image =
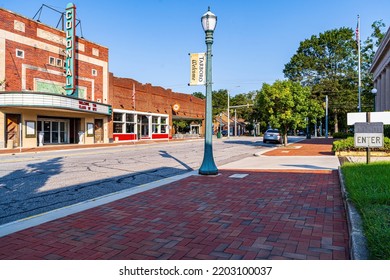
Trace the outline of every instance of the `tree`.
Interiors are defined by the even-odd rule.
[[[219,115],[221,113],[227,110],[227,105],[228,93],[226,89],[220,89],[220,90],[212,92],[212,100],[213,112],[213,116]]]
[[[192,95],[201,99],[206,99],[206,96],[201,92],[195,92],[193,93],[192,94]]]
[[[357,53],[358,45],[355,39],[355,34],[352,29],[343,27],[338,29],[329,30],[302,41],[296,53],[285,66],[284,71],[285,77],[293,81],[300,82],[302,85],[311,87],[312,97],[320,101],[325,100],[325,95],[329,95],[329,110],[332,117],[331,121],[334,126],[334,131],[338,133],[339,127],[346,130],[346,112],[357,111],[358,99],[358,64]],[[383,38],[384,34],[383,30],[384,25],[381,21],[377,21],[372,24],[373,32],[371,35],[363,44],[361,51],[361,62],[362,84],[361,97],[363,110],[371,110],[373,102],[373,97],[370,91],[373,87],[371,74],[368,72],[375,52],[375,48]],[[344,121],[339,122],[340,118]]]
[[[263,121],[265,121],[274,128],[278,128],[282,133],[284,145],[287,145],[287,132],[292,129],[305,126],[307,116],[318,116],[321,112],[321,105],[313,99],[312,101],[309,96],[311,95],[309,87],[303,87],[300,83],[291,81],[277,81],[272,85],[264,83],[261,90],[258,93],[256,97],[256,109],[259,113]],[[309,106],[314,106],[316,110],[311,110]]]
[[[356,53],[357,45],[354,39],[354,31],[350,28],[340,28],[327,31],[321,33],[317,36],[313,35],[312,37],[301,42],[297,52],[285,66],[284,73],[288,79],[299,82],[305,86],[310,86],[314,95],[313,97],[323,101],[325,95],[329,95],[329,109],[333,114],[335,131],[338,131],[338,115],[355,110],[357,106],[357,102]]]

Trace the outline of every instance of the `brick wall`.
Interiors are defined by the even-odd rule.
[[[110,84],[109,97],[109,101],[112,105],[114,109],[133,110],[152,113],[169,114],[170,124],[172,127],[172,116],[175,115],[179,118],[186,119],[195,119],[200,120],[204,119],[205,111],[205,101],[201,99],[188,94],[172,92],[172,90],[149,84],[142,84],[130,78],[119,78],[110,73],[109,86]],[[180,110],[176,113],[173,112],[172,107],[175,103],[180,105]],[[134,109],[133,94],[133,83],[135,88],[135,107]]]

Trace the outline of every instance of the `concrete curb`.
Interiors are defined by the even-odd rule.
[[[360,215],[350,199],[349,200],[349,195],[345,187],[344,178],[342,173],[341,166],[340,166],[338,171],[340,184],[341,186],[342,196],[347,215],[348,227],[350,238],[349,242],[350,244],[350,256],[352,260],[368,260],[368,255],[367,242],[364,233],[363,229],[362,222]]]

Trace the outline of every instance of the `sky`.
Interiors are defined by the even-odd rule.
[[[371,24],[377,20],[383,20],[387,29],[390,25],[390,0],[384,0],[329,0],[325,1],[305,0],[111,0],[106,2],[94,0],[74,0],[77,10],[77,17],[80,21],[84,38],[109,48],[109,70],[117,77],[131,78],[143,83],[149,83],[183,93],[205,92],[205,86],[188,86],[190,75],[190,63],[188,53],[206,52],[205,37],[200,18],[210,6],[211,10],[217,17],[217,24],[214,34],[212,70],[213,90],[226,89],[233,95],[261,89],[263,83],[272,84],[275,80],[284,79],[283,70],[285,65],[297,51],[300,42],[325,31],[342,27],[356,28],[358,14],[361,20],[361,38],[363,42],[371,33]],[[0,6],[32,19],[43,4],[63,11],[70,0],[0,0]],[[59,15],[51,10],[44,7],[40,21],[55,27],[59,20]],[[76,35],[80,35],[79,28]]]

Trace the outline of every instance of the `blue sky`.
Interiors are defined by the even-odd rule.
[[[361,37],[363,41],[371,32],[371,25],[373,21],[382,19],[388,28],[390,24],[390,0],[367,1],[361,0],[329,0],[325,1],[303,0],[156,0],[113,0],[104,2],[93,0],[74,0],[77,10],[77,16],[81,21],[84,38],[109,48],[109,69],[118,77],[129,77],[144,83],[149,83],[171,89],[177,92],[190,93],[205,90],[203,86],[188,86],[189,78],[189,52],[204,52],[206,48],[204,32],[201,26],[200,19],[210,5],[212,13],[217,14],[218,22],[214,35],[213,54],[213,90],[228,89],[232,95],[260,89],[263,82],[272,83],[278,79],[283,79],[283,68],[297,50],[300,42],[309,37],[334,28],[347,27],[356,28],[358,13],[361,18]],[[28,17],[32,18],[43,3],[62,11],[70,1],[56,0],[0,0],[0,6]],[[41,21],[53,26],[57,24],[59,16],[48,9],[44,9],[41,16]]]

